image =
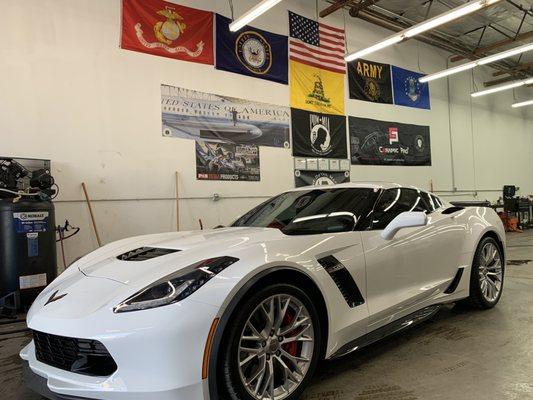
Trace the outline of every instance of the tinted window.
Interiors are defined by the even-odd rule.
[[[430,195],[428,193],[424,192],[421,191],[420,194],[425,203],[428,207],[429,208],[429,212],[431,212],[438,208],[438,206],[434,204],[433,200],[432,200]]]
[[[358,221],[371,208],[377,194],[373,189],[361,188],[349,188],[335,189],[318,188],[284,193],[258,206],[234,222],[232,226],[267,227],[281,229],[292,229],[289,225],[295,220],[307,217],[321,216],[325,217],[329,214],[334,213],[345,212],[353,214]],[[313,228],[312,233],[331,232],[334,226],[338,229],[348,229],[340,226],[348,226],[340,223],[338,218],[330,218],[331,224],[317,219],[317,223]]]
[[[431,207],[425,201],[417,190],[411,189],[389,189],[384,191],[374,210],[372,220],[372,229],[379,230],[385,229],[386,226],[396,217],[401,213],[411,211],[424,212],[428,213],[432,211]]]
[[[443,206],[443,202],[437,197],[433,195],[431,195],[431,199],[432,199],[435,206],[435,209],[441,208]]]

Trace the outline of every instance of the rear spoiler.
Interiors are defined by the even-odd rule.
[[[487,200],[483,201],[454,201],[449,203],[453,205],[453,206],[460,207],[491,207],[491,203]]]

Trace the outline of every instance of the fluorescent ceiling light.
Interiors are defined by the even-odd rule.
[[[524,80],[513,82],[509,84],[503,85],[493,88],[481,91],[476,92],[471,94],[472,97],[478,97],[503,91],[512,89],[527,85],[533,84],[533,78],[529,78]]]
[[[529,100],[529,101],[522,102],[513,104],[512,106],[513,108],[517,108],[527,106],[533,105],[533,100]]]
[[[283,0],[263,0],[229,25],[230,31],[235,32],[239,30],[246,25],[282,1]]]
[[[419,79],[420,82],[424,83],[455,74],[471,69],[481,65],[485,65],[506,58],[529,51],[533,50],[533,42],[525,45],[514,48],[500,53],[482,58],[478,60],[474,61],[451,68],[432,74],[427,75]]]
[[[464,16],[501,1],[502,0],[476,0],[459,7],[453,9],[447,12],[430,19],[422,22],[400,32],[372,46],[345,56],[345,60],[348,62],[395,44],[407,38],[410,38]]]

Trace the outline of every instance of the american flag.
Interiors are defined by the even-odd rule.
[[[301,16],[289,11],[290,29],[290,59],[307,65],[339,73],[346,74],[346,64],[344,59],[345,53],[345,33],[343,29],[336,28]]]

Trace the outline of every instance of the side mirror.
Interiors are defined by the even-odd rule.
[[[426,213],[422,212],[403,212],[391,221],[381,234],[381,237],[385,240],[392,240],[399,230],[406,228],[415,227],[422,227],[427,225],[427,217]]]

